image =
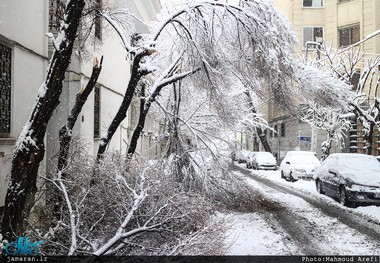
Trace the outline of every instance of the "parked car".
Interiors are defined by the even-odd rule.
[[[247,150],[242,150],[240,151],[236,151],[235,154],[236,161],[240,164],[241,163],[246,163],[247,161],[247,159],[248,155],[252,152]]]
[[[252,152],[252,154],[248,157],[247,164],[247,168],[251,168],[257,170],[261,170],[259,169],[266,170],[277,170],[277,164],[276,160],[272,154],[268,152]]]
[[[246,166],[246,167],[250,169],[252,168],[251,163],[252,165],[252,159],[256,152],[250,152],[247,157]]]
[[[299,179],[308,179],[313,180],[313,172],[315,169],[320,163],[314,152],[300,151],[288,151],[285,157],[282,161],[280,165],[281,174],[281,178],[284,178],[285,180],[293,182]]]
[[[341,204],[348,206],[356,207],[358,205],[380,205],[380,164],[376,158],[372,156],[362,154],[346,153],[341,153],[339,154],[331,154],[321,165],[316,171],[314,177],[316,185],[317,191],[322,194],[338,199]]]

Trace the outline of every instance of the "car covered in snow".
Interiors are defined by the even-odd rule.
[[[276,160],[272,154],[268,152],[252,152],[252,154],[248,157],[247,164],[247,168],[251,168],[257,170],[277,170],[277,164]]]
[[[248,154],[246,163],[246,167],[250,169],[251,168],[253,167],[251,167],[253,156],[258,152],[253,152],[253,151]]]
[[[235,162],[236,160],[239,164],[242,163],[246,163],[248,158],[248,156],[253,152],[246,150],[237,150],[239,151],[235,151]]]
[[[376,158],[372,156],[362,154],[346,153],[341,153],[337,154],[331,154],[321,165],[315,172],[314,178],[316,185],[317,191],[322,194],[338,199],[341,204],[354,207],[358,205],[380,205],[380,164]]]
[[[313,173],[316,168],[320,163],[314,152],[302,151],[289,151],[286,155],[282,161],[280,165],[281,174],[281,178],[291,182],[297,181],[299,179],[306,179],[313,180]]]

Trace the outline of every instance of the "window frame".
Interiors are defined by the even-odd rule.
[[[338,0],[338,2],[339,4],[349,2],[354,0]]]
[[[303,0],[302,3],[302,7],[305,8],[324,8],[324,0],[321,0],[321,6],[312,6],[314,5],[309,6],[305,6],[305,0]],[[314,0],[310,0],[312,1]]]
[[[306,47],[305,43],[310,41],[313,42],[323,43],[324,39],[324,27],[322,26],[302,26],[302,45],[304,50]],[[313,39],[314,39],[314,30],[316,28],[321,28],[322,30],[322,42],[314,41]],[[309,40],[305,41],[305,37],[304,30],[306,28],[312,28],[313,30],[313,34],[312,38],[313,38],[312,40]],[[308,49],[312,49],[314,48],[310,48]]]
[[[285,137],[286,132],[285,127],[285,123],[281,123],[281,127],[280,125],[281,129],[280,127],[281,133],[281,137]]]
[[[339,40],[338,46],[341,48],[343,48],[354,44],[360,41],[361,36],[360,27],[360,23],[356,24],[346,26],[340,27],[339,27],[337,31],[338,35],[338,42]],[[344,30],[347,29],[349,30],[348,40],[349,44],[347,45],[341,45],[341,34],[342,30]],[[359,31],[359,40],[353,43],[352,40],[352,29],[355,29],[356,27]]]
[[[94,31],[95,37],[101,41],[102,39],[102,21],[100,13],[101,13],[102,5],[102,0],[96,0],[96,4],[97,10],[95,10],[94,27]]]
[[[275,133],[274,131],[274,137],[277,138],[278,136],[278,124],[276,124],[274,125],[274,129]]]
[[[94,125],[93,129],[94,133],[94,137],[95,139],[99,139],[100,137],[100,132],[101,126],[100,128],[101,118],[101,85],[97,84],[96,84],[94,88],[94,120],[93,125]]]
[[[8,125],[7,130],[0,130],[0,138],[9,138],[11,134],[12,130],[12,119],[13,113],[12,115],[13,110],[12,109],[13,105],[12,100],[13,95],[12,97],[13,89],[12,91],[13,83],[12,79],[13,77],[13,63],[14,59],[13,57],[14,51],[11,45],[9,45],[6,43],[0,41],[0,45],[4,47],[5,48],[9,49],[9,87],[8,91],[4,93],[9,93],[8,100]],[[0,117],[2,116],[0,110]],[[7,94],[5,94],[6,98]]]

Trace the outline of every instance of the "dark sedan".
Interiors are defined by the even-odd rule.
[[[348,206],[355,207],[358,205],[380,205],[380,164],[375,157],[362,154],[342,153],[340,154],[331,154],[316,171],[314,175],[317,191],[322,194],[338,199],[341,204]]]

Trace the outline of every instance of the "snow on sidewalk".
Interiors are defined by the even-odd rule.
[[[228,215],[224,218],[228,225],[231,225],[231,229],[228,234],[226,242],[230,247],[228,251],[227,255],[296,255],[298,250],[297,246],[289,241],[285,242],[283,237],[274,226],[269,225],[263,217],[258,213],[254,213],[240,214],[237,213]]]

